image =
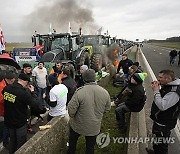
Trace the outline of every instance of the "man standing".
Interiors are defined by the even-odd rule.
[[[4,100],[2,92],[3,90],[6,86],[6,85],[11,84],[13,84],[15,80],[16,74],[11,71],[5,71],[5,75],[4,79],[0,81],[0,118],[1,116],[4,120]],[[4,147],[8,147],[9,141],[9,131],[7,127],[5,126],[7,125],[4,125],[3,132],[3,145]]]
[[[80,135],[84,135],[86,139],[86,154],[94,154],[94,147],[96,139],[96,137],[100,131],[101,123],[102,118],[104,113],[110,110],[111,104],[111,102],[109,94],[106,90],[95,83],[95,71],[92,69],[87,69],[82,75],[83,78],[86,83],[83,87],[78,88],[74,94],[68,105],[68,111],[70,118],[70,128],[69,145],[68,154],[75,154],[77,141]]]
[[[10,138],[9,153],[12,154],[26,142],[27,130],[27,122],[28,114],[27,116],[28,105],[32,106],[35,108],[39,108],[37,100],[37,94],[36,96],[34,92],[34,88],[32,85],[28,86],[28,84],[30,80],[27,74],[21,73],[18,78],[18,81],[6,86],[3,91],[4,101],[4,121],[5,125],[9,128],[10,132]]]
[[[62,62],[59,60],[57,60],[55,66],[54,65],[49,74],[54,74],[55,73],[58,78],[58,82],[61,83],[62,81],[61,82],[62,77],[62,73],[61,75],[62,69]]]
[[[68,104],[72,97],[77,87],[77,85],[75,81],[71,76],[70,71],[68,68],[69,67],[65,67],[62,72],[62,84],[64,84],[68,89],[67,101],[66,106]]]
[[[53,117],[65,115],[67,112],[66,108],[67,98],[68,91],[67,87],[63,84],[59,84],[58,79],[56,76],[55,78],[53,74],[52,74],[50,75],[49,76],[49,81],[51,85],[51,89],[52,88],[49,93],[49,96],[46,97],[47,100],[46,100],[48,104],[50,107],[49,113],[47,119],[47,121],[50,121]]]
[[[170,58],[170,65],[174,64],[177,54],[177,52],[174,48],[173,50],[171,50],[169,54]]]
[[[46,91],[47,84],[46,86],[47,75],[47,71],[45,67],[44,66],[44,62],[38,62],[38,66],[35,67],[32,72],[32,77],[34,78],[34,82],[35,82],[37,87],[38,97],[39,97],[41,101],[41,105],[43,108],[46,107],[45,100],[44,101],[45,97]]]
[[[132,60],[128,59],[128,58],[127,54],[123,54],[122,56],[122,60],[120,61],[118,66],[117,73],[115,74],[119,74],[120,68],[122,67],[124,75],[124,86],[126,86],[128,79],[129,71],[129,67],[133,65],[133,64]]]
[[[176,125],[178,116],[180,112],[180,79],[175,79],[175,75],[173,71],[171,70],[163,70],[159,72],[158,81],[156,81],[152,82],[152,89],[154,92],[154,100],[151,109],[151,113],[150,118],[154,121],[152,130],[153,136],[154,136],[158,139],[159,138],[163,139],[162,138],[166,139],[170,137],[171,131],[175,126]],[[157,154],[164,154],[168,153],[168,143],[165,143],[161,142],[159,143],[154,143],[153,145],[154,153]]]
[[[85,83],[82,77],[82,75],[88,68],[88,66],[87,65],[84,65],[80,66],[80,74],[76,75],[75,80],[77,84],[77,88],[81,87],[82,85],[83,87]]]
[[[29,75],[30,78],[32,74],[31,70],[32,72],[32,66],[28,63],[24,63],[23,66],[23,68],[21,72],[22,73]]]

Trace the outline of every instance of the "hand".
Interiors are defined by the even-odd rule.
[[[33,92],[34,92],[34,86],[33,85],[29,85],[27,86],[30,91]]]
[[[160,85],[158,81],[153,81],[151,84],[152,90],[155,91],[159,90],[160,89]]]
[[[42,99],[45,99],[46,95],[44,92],[42,97],[44,98]]]

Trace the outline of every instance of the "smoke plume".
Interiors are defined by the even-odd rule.
[[[85,1],[75,0],[51,0],[53,1],[48,1],[48,2],[36,7],[34,11],[31,14],[27,15],[24,23],[26,24],[26,31],[28,34],[32,34],[35,30],[39,33],[43,34],[47,34],[49,32],[49,28],[50,22],[52,25],[52,29],[56,29],[57,33],[64,32],[68,32],[68,26],[70,21],[72,31],[77,32],[81,26],[82,30],[82,34],[95,34],[99,28],[99,27],[95,22],[94,17],[93,19],[93,14],[89,7],[82,3]]]

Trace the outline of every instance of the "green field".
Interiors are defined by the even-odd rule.
[[[152,42],[154,43],[148,43],[150,44],[159,46],[164,47],[170,48],[174,48],[178,50],[180,49],[180,42],[158,42],[160,43],[156,42]]]
[[[33,44],[29,43],[6,43],[6,50],[7,52],[11,52],[13,49],[14,48],[28,48],[33,47]]]

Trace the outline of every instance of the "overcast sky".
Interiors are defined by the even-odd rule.
[[[137,39],[143,40],[146,39],[164,39],[175,36],[180,36],[180,0],[48,0],[0,0],[0,22],[2,26],[6,42],[31,41],[31,36],[36,29],[40,33],[48,33],[49,25],[51,23],[53,28],[54,28],[59,32],[64,32],[68,30],[68,24],[70,21],[71,25],[72,31],[77,31],[78,27],[82,27],[82,32],[86,34],[89,33],[95,33],[99,28],[103,27],[103,33],[108,31],[111,36],[117,36],[117,38],[121,38],[134,41]]]

